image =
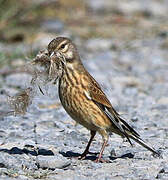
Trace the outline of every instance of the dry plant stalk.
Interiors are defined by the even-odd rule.
[[[55,84],[57,80],[58,80],[62,73],[62,68],[63,70],[62,66],[61,59],[54,57],[52,57],[50,61],[49,77],[49,78],[52,82],[53,80],[54,85]]]
[[[16,116],[17,115],[24,115],[27,111],[28,106],[32,104],[32,102],[34,95],[33,88],[30,87],[28,88],[24,90],[23,90],[14,96],[9,96],[8,94],[8,102],[10,106],[14,111],[14,115]]]
[[[50,90],[57,82],[62,73],[62,66],[61,59],[57,58],[50,57],[48,51],[46,50],[42,51],[40,51],[36,57],[32,62],[34,69],[35,67],[34,71],[32,81],[31,83],[35,85],[34,86],[38,87],[38,88],[43,95],[45,94],[50,97],[54,97],[54,93],[50,93]],[[45,90],[45,91],[42,90],[46,89]]]
[[[34,79],[36,79],[41,78],[44,82],[45,83],[51,82],[51,81],[55,83],[57,79],[58,79],[61,74],[62,70],[61,63],[61,59],[57,58],[50,58],[50,57],[47,50],[43,50],[39,52],[36,57],[31,63],[32,65],[36,66],[36,70],[35,68],[34,73],[35,74]]]
[[[41,50],[37,55],[31,62],[27,64],[25,68],[28,70],[32,69],[31,70],[33,75],[32,74],[32,79],[30,83],[30,87],[27,87],[29,88],[23,90],[14,96],[7,95],[7,92],[6,94],[8,97],[8,103],[13,110],[15,116],[18,115],[24,115],[27,111],[28,107],[32,104],[32,101],[37,91],[36,90],[37,86],[43,94],[44,94],[40,86],[42,85],[46,85],[45,86],[49,83],[55,84],[59,78],[62,72],[62,66],[61,59],[55,58],[50,58],[50,57],[47,50]]]

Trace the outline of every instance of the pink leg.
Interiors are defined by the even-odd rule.
[[[101,162],[106,162],[106,161],[102,159],[102,155],[106,145],[107,145],[108,140],[104,140],[101,150],[98,157],[95,161],[96,163]]]

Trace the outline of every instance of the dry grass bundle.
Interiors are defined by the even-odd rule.
[[[55,84],[59,78],[62,72],[62,66],[61,59],[55,58],[57,57],[51,58],[50,57],[47,50],[41,50],[34,59],[25,66],[25,70],[26,69],[32,72],[32,79],[29,87],[25,89],[13,96],[11,96],[6,93],[7,97],[7,101],[11,108],[12,108],[14,116],[19,115],[24,115],[27,111],[28,108],[32,103],[33,98],[36,96],[37,92],[37,87],[40,91],[44,95],[43,91],[41,87],[42,86],[50,86],[51,84]]]

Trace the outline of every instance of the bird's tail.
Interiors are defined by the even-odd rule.
[[[118,117],[120,121],[122,124],[123,129],[125,133],[123,133],[127,136],[126,137],[132,146],[132,144],[130,140],[131,139],[132,139],[142,146],[150,151],[154,154],[160,156],[160,153],[155,150],[154,148],[149,146],[145,141],[141,139],[140,135],[131,127],[126,123],[126,121],[120,117]]]
[[[153,148],[148,145],[142,140],[140,136],[126,121],[112,108],[106,108],[108,109],[103,109],[103,110],[106,115],[111,121],[113,129],[113,131],[115,126],[116,132],[116,133],[122,136],[122,137],[126,137],[129,143],[132,145],[131,139],[132,139],[142,146],[150,151],[154,154],[160,156],[160,153],[158,152]]]
[[[139,137],[136,137],[132,135],[129,135],[129,138],[133,139],[135,141],[139,144],[143,146],[145,148],[152,152],[154,154],[160,156],[160,153],[156,151],[153,147],[151,147],[143,140]]]

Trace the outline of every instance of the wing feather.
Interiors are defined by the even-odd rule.
[[[91,98],[95,103],[106,115],[110,120],[112,124],[112,126],[116,127],[116,129],[118,129],[122,135],[126,137],[132,146],[131,140],[130,142],[129,138],[129,134],[134,135],[136,137],[140,137],[138,133],[124,121],[125,120],[121,118],[119,114],[112,106],[110,102],[104,93],[101,89],[100,85],[92,78],[90,80],[89,89],[89,93]]]
[[[109,119],[110,120],[113,127],[114,128],[119,132],[119,134],[127,138],[128,142],[132,145],[130,138],[132,139],[150,151],[159,156],[160,156],[160,153],[158,152],[153,148],[148,145],[141,139],[139,134],[122,118],[121,117],[112,106],[110,102],[107,98],[106,96],[97,82],[89,75],[90,76],[89,83],[88,94],[90,98],[105,114]]]

